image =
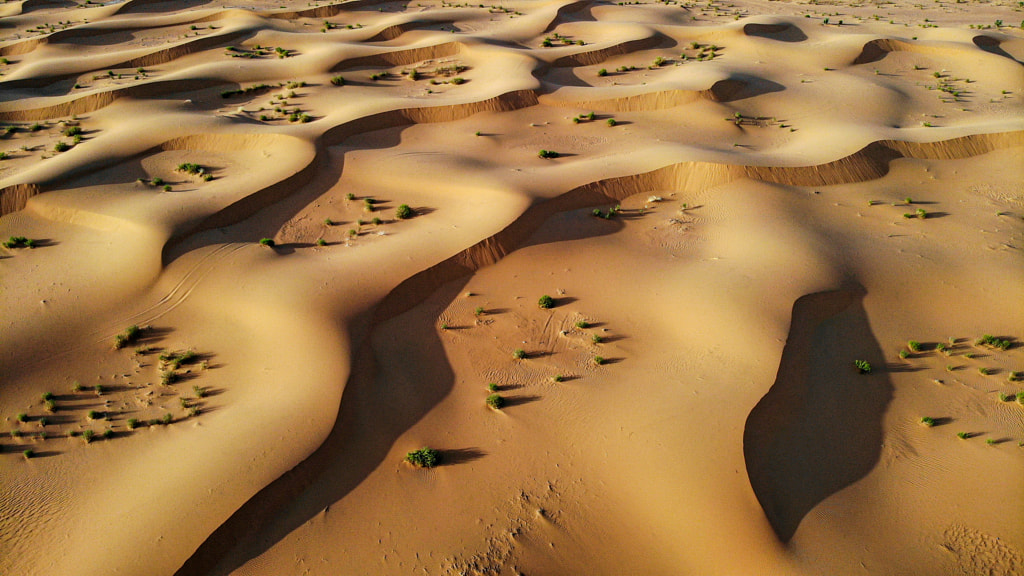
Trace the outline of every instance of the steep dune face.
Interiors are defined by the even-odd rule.
[[[6,319],[0,359],[0,572],[35,574],[281,574],[302,570],[350,573],[741,574],[897,573],[909,564],[932,573],[970,572],[975,554],[1009,574],[1020,567],[1022,493],[1021,337],[1022,243],[1024,126],[1020,31],[1000,25],[976,33],[956,7],[940,7],[916,36],[918,10],[897,2],[883,19],[855,6],[841,20],[814,7],[754,2],[733,5],[597,4],[564,0],[486,6],[368,0],[302,7],[259,2],[242,8],[150,0],[89,7],[31,0],[5,7],[0,41],[0,201],[0,317]],[[426,445],[440,449],[441,467],[422,471],[402,461],[407,452]],[[1011,9],[985,5],[970,16],[1013,21]],[[109,545],[95,546],[95,526],[104,526]],[[853,360],[869,361],[873,372],[860,375]]]

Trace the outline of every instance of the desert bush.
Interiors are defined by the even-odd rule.
[[[408,219],[414,216],[417,213],[411,207],[406,204],[402,204],[396,208],[396,218],[401,219]]]
[[[21,423],[27,422],[29,416],[25,413],[18,413],[16,417],[17,422],[23,422]]]
[[[21,236],[10,236],[9,239],[3,242],[3,246],[10,249],[21,248],[34,248],[36,244],[34,240]]]
[[[593,360],[594,360],[594,363],[598,365],[602,365],[606,363],[606,359],[601,356],[595,356]]]
[[[558,158],[560,156],[558,152],[543,149],[538,152],[538,156],[541,158],[548,159]]]
[[[332,85],[337,86],[344,86],[346,81],[345,81],[344,77],[339,75],[339,76],[332,77],[330,81]]]
[[[132,325],[127,328],[121,333],[115,336],[114,347],[115,350],[122,349],[127,345],[135,342],[142,335],[142,329],[136,325]]]
[[[910,353],[906,350],[900,350],[899,354],[898,354],[901,359],[906,359],[909,357]]]
[[[104,393],[105,389],[103,385],[99,384],[98,384],[93,387],[94,391],[97,395],[101,395]]]
[[[855,360],[854,363],[855,366],[861,374],[870,374],[872,370],[870,363],[864,360]]]
[[[494,409],[499,410],[505,405],[505,399],[499,394],[490,394],[486,399],[486,405]]]
[[[429,447],[425,447],[407,453],[405,460],[415,466],[422,468],[432,468],[440,462],[440,452]]]
[[[127,420],[127,427],[129,430],[133,430],[138,427],[139,420],[135,419],[135,418],[131,418]]]
[[[991,446],[996,445],[996,443],[995,439],[989,438],[987,439],[986,440],[986,444]]]
[[[94,438],[95,434],[94,430],[86,430],[82,432],[82,436],[83,440],[87,443],[91,443]]]
[[[1007,377],[1008,381],[1012,382],[1017,381],[1024,379],[1024,372],[1018,371],[1010,371]]]
[[[275,246],[275,242],[273,239],[269,238],[261,238],[258,243],[262,246],[269,247],[273,247]]]
[[[102,433],[102,437],[109,440],[109,439],[113,438],[114,434],[113,430],[109,428],[108,428]]]
[[[23,451],[23,455],[25,459],[29,459],[34,458],[35,454],[34,450],[30,449],[27,449]]]
[[[602,68],[603,69],[599,69],[596,76],[603,77],[607,76],[608,73],[606,69]]]
[[[499,390],[499,387],[497,383],[492,382],[488,384],[488,390],[492,392],[495,392]]]
[[[87,414],[87,418],[90,420],[97,420],[102,418],[100,417],[102,417],[100,413],[94,410],[90,410]]]
[[[613,118],[609,118],[606,122],[609,127],[613,127],[617,125],[617,121]]]
[[[474,313],[476,316],[480,316],[484,314],[484,308],[481,306],[479,306],[475,308]]]
[[[66,151],[70,149],[71,147],[69,144],[63,141],[59,141],[53,146],[53,151],[58,153]]]
[[[45,408],[48,412],[52,413],[56,411],[56,402],[54,399],[50,399],[45,401]]]
[[[513,357],[516,359],[523,359],[526,357],[526,353],[524,350],[520,349],[516,349],[513,353]]]
[[[590,323],[584,320],[580,320],[575,323],[575,327],[581,329],[585,329],[589,327]]]
[[[978,371],[981,375],[989,375],[992,373],[991,369],[984,367],[980,367],[979,366]]]
[[[908,349],[913,352],[918,353],[921,349],[921,343],[915,340],[910,340],[907,344]]]
[[[957,433],[957,437],[961,439],[968,439],[970,435],[966,432],[961,431]]]
[[[920,423],[927,427],[931,427],[935,425],[935,420],[931,417],[926,416],[921,418]]]
[[[549,309],[553,307],[555,302],[553,298],[548,295],[542,295],[538,301],[538,306],[543,309]]]
[[[161,424],[165,425],[169,425],[173,422],[173,418],[172,414],[168,413],[166,413],[160,420]]]
[[[62,132],[65,136],[69,137],[73,137],[79,135],[83,133],[81,126],[70,126],[65,128]]]
[[[596,344],[602,343],[605,339],[603,337],[597,334],[593,334],[591,337],[591,341]]]
[[[1005,351],[1011,346],[1011,342],[1008,340],[1002,340],[989,334],[985,334],[976,341],[976,345],[985,346],[992,348],[997,348]]]
[[[182,172],[190,174],[195,175],[199,174],[204,171],[200,165],[196,163],[182,163],[177,166],[176,170]]]
[[[558,374],[554,376],[553,375],[552,380],[554,382],[559,383],[564,381],[564,376],[560,374]]]

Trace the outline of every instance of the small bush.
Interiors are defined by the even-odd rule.
[[[82,433],[82,437],[86,443],[91,443],[94,438],[95,434],[94,430],[86,430]]]
[[[332,85],[337,86],[344,86],[346,82],[344,78],[344,77],[339,75],[339,76],[332,77],[330,81]]]
[[[27,449],[23,451],[23,455],[25,459],[29,459],[34,458],[35,454],[34,450],[30,449]]]
[[[17,414],[16,419],[19,422],[23,422],[21,423],[27,422],[29,416],[25,413],[21,413]]]
[[[275,242],[273,239],[269,238],[263,238],[259,240],[259,244],[262,246],[269,247],[273,247],[275,246]]]
[[[561,155],[557,152],[543,149],[538,152],[538,157],[548,159],[558,158]]]
[[[603,68],[598,70],[597,75],[597,76],[602,77],[603,77],[607,76],[608,72],[606,69]]]
[[[45,401],[45,408],[48,412],[52,413],[56,411],[56,401],[52,399]]]
[[[864,360],[855,360],[854,363],[855,366],[861,374],[870,374],[872,370],[870,363]]]
[[[970,437],[969,433],[960,431],[962,432],[957,432],[957,437],[961,439],[967,439]]]
[[[490,394],[486,399],[486,405],[494,409],[499,410],[505,405],[505,399],[499,394]]]
[[[978,371],[981,375],[989,375],[992,373],[991,369],[984,367],[980,367],[979,366]]]
[[[202,167],[198,164],[194,163],[182,163],[177,166],[177,171],[184,172],[193,175],[199,174],[204,171]]]
[[[926,416],[921,418],[920,423],[927,427],[931,427],[935,425],[935,420],[930,417]]]
[[[516,359],[523,359],[526,357],[526,353],[524,350],[520,349],[516,349],[513,353],[513,357]]]
[[[583,320],[575,322],[575,326],[576,328],[583,329],[590,327],[590,323],[584,320]]]
[[[988,334],[986,334],[976,341],[976,345],[986,346],[992,348],[996,348],[1005,351],[1011,346],[1011,342],[1008,340],[1003,340]]]
[[[113,438],[114,434],[113,430],[109,428],[108,428],[102,433],[102,437],[105,439],[109,439]]]
[[[497,383],[492,382],[488,384],[488,390],[492,392],[495,392],[499,390],[499,387]]]
[[[607,361],[606,359],[600,356],[595,356],[593,360],[595,364],[600,365],[604,365]]]
[[[1002,392],[1000,392],[998,396],[1001,402],[1008,402],[1013,400],[1015,398],[1012,396]]]
[[[549,309],[553,307],[555,302],[553,298],[548,295],[542,295],[538,301],[538,306],[543,309]]]
[[[424,447],[407,453],[405,460],[417,467],[424,468],[431,468],[437,465],[440,461],[440,452],[429,447]]]
[[[123,332],[115,336],[114,347],[115,351],[121,349],[130,344],[135,342],[139,338],[142,333],[142,329],[136,325],[132,325],[124,330]]]
[[[98,412],[94,410],[90,410],[87,414],[87,418],[90,420],[96,420],[101,419],[101,414]]]
[[[134,418],[130,418],[127,422],[127,427],[129,430],[133,430],[138,427],[139,420],[138,422],[138,420]]]
[[[59,153],[69,150],[71,147],[71,145],[63,141],[59,141],[53,146],[53,151]]]
[[[100,396],[104,393],[105,389],[103,385],[99,384],[98,384],[93,387],[95,393],[99,396]]]
[[[83,134],[83,132],[80,126],[69,126],[63,130],[63,134],[68,137],[72,137]]]
[[[398,206],[395,214],[397,218],[402,220],[412,218],[416,213],[411,207],[406,204],[401,204],[403,205]]]
[[[156,177],[151,180],[151,184],[154,186],[160,186],[164,185],[164,181],[161,177]]]
[[[906,359],[909,357],[910,353],[906,350],[900,350],[899,354],[898,354],[901,359]]]
[[[1017,381],[1024,379],[1024,372],[1018,371],[1010,371],[1007,377],[1008,381],[1012,382]]]
[[[165,425],[169,425],[173,422],[173,418],[172,414],[168,413],[166,413],[160,420],[161,424]]]
[[[484,308],[480,306],[479,306],[475,308],[474,313],[476,316],[480,316],[484,314]]]
[[[558,374],[554,376],[553,375],[552,379],[554,382],[559,383],[564,381],[564,376],[560,374]]]
[[[593,334],[591,337],[591,341],[596,344],[602,343],[605,339],[603,337],[597,334]]]
[[[921,349],[921,343],[915,340],[910,340],[907,344],[908,349],[913,352],[918,353]]]
[[[608,120],[607,118],[607,124],[609,127],[613,127],[617,125],[617,121],[613,118],[609,118]]]

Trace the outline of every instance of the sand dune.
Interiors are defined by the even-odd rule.
[[[1023,570],[1024,388],[1024,166],[1024,41],[1018,7],[1008,3],[838,6],[775,2],[618,4],[561,0],[479,5],[379,0],[302,4],[132,1],[104,4],[28,0],[0,5],[0,236],[10,240],[0,251],[0,418],[0,572],[34,574],[850,574],[1017,574]],[[439,466],[420,470],[403,459],[425,445],[440,450]]]

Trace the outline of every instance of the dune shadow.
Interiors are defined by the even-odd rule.
[[[893,395],[893,387],[885,371],[862,375],[854,368],[853,359],[863,359],[875,365],[882,364],[883,354],[872,332],[862,302],[865,291],[857,287],[805,295],[794,303],[789,336],[783,350],[775,383],[748,416],[744,433],[744,455],[751,486],[771,525],[782,542],[789,542],[804,517],[823,500],[867,475],[879,460],[882,441],[882,417]]]
[[[1001,46],[1001,41],[990,36],[984,35],[977,35],[972,40],[974,44],[984,51],[992,54],[1010,59],[1020,64],[1024,64],[1024,63],[1005,51]]]
[[[752,23],[743,26],[743,33],[748,36],[758,37],[773,40],[785,42],[800,42],[807,39],[806,34],[798,27],[788,23],[772,24],[764,24]]]

